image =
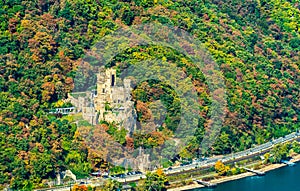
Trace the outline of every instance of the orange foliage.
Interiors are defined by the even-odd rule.
[[[164,143],[165,139],[165,138],[161,132],[153,131],[155,132],[151,132],[151,136],[154,140],[155,138],[155,142],[159,145],[162,145]]]
[[[164,175],[164,173],[162,169],[160,168],[156,170],[158,176],[160,176]]]
[[[83,185],[74,185],[72,189],[72,191],[87,191],[87,189],[88,191],[87,186]]]
[[[126,148],[131,151],[132,150],[134,149],[134,142],[133,138],[127,136],[126,139]]]
[[[141,120],[144,121],[151,119],[152,114],[150,109],[147,106],[147,104],[140,101],[137,101],[137,103],[136,108],[138,112],[142,113],[142,116]]]

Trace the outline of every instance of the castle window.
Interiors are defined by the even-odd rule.
[[[103,93],[105,93],[105,89],[103,87],[102,92]]]
[[[115,75],[112,75],[111,84],[111,86],[114,86],[115,84]]]

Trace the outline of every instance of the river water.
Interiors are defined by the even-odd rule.
[[[257,176],[248,177],[241,179],[229,182],[221,183],[223,184],[218,184],[216,188],[211,189],[205,188],[201,189],[197,189],[197,191],[300,191],[300,163],[299,163],[292,167],[287,166],[272,171],[266,172],[266,175],[261,177]]]

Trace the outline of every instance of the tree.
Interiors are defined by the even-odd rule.
[[[300,152],[300,145],[298,141],[294,141],[292,144],[292,148],[294,152],[299,154]]]
[[[221,176],[223,176],[227,174],[227,173],[230,169],[230,168],[229,166],[225,166],[221,161],[217,161],[215,165],[215,169],[217,173]]]
[[[95,189],[97,190],[95,191],[107,191],[116,190],[120,190],[121,186],[122,186],[120,182],[119,184],[119,182],[114,180],[108,179],[105,183],[103,187]]]
[[[284,144],[280,145],[277,145],[273,147],[275,148],[272,148],[271,153],[272,159],[274,163],[278,163],[282,160],[284,160],[288,158],[289,151],[288,144]]]
[[[218,139],[216,141],[214,145],[214,152],[216,153],[220,153],[224,154],[232,152],[231,151],[229,135],[225,132],[222,132]]]
[[[72,191],[88,191],[88,190],[87,186],[83,185],[74,185],[72,189]]]
[[[148,172],[146,175],[146,179],[144,180],[139,181],[138,188],[138,190],[143,191],[147,190],[148,191],[165,191],[167,190],[165,185],[167,184],[168,180],[166,176],[162,170],[163,169],[159,169],[155,172]]]

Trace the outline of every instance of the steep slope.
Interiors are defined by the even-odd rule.
[[[99,1],[63,0],[29,1],[12,0],[0,2],[0,91],[0,154],[0,185],[10,184],[12,188],[29,190],[33,187],[41,186],[44,179],[54,178],[58,169],[70,169],[78,176],[86,175],[101,161],[101,157],[90,152],[76,132],[76,124],[69,124],[67,120],[45,115],[47,109],[62,105],[61,101],[73,87],[74,68],[80,63],[85,51],[107,34],[121,26],[139,24],[153,21],[179,27],[191,33],[199,39],[213,56],[223,72],[228,94],[227,113],[221,135],[211,152],[217,154],[230,152],[232,144],[235,150],[242,150],[254,144],[259,144],[274,137],[279,137],[297,129],[299,125],[300,111],[299,80],[300,22],[300,4],[298,0],[271,0],[241,1],[235,0],[207,1],[185,0],[171,1]],[[210,103],[209,95],[204,81],[195,78],[198,89],[199,97],[205,107],[201,107],[201,121],[196,135],[197,139],[191,150],[196,149],[201,140],[207,123]],[[138,51],[144,50],[149,56],[164,55],[167,51],[163,48],[152,49],[148,47],[141,47]],[[129,58],[133,52],[127,51],[122,57]],[[174,52],[175,57],[181,58]]]

